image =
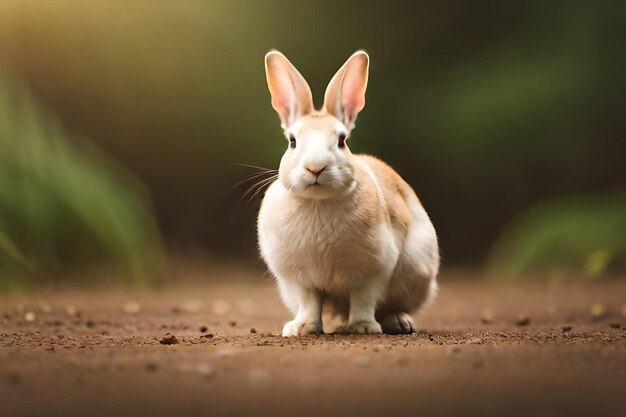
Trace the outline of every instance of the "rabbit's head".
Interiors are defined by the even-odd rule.
[[[323,107],[320,111],[314,108],[311,90],[303,77],[282,53],[272,50],[265,56],[265,64],[267,80],[272,99],[272,105],[279,115],[285,136],[288,142],[286,151],[281,160],[279,172],[279,179],[288,191],[303,198],[324,199],[339,195],[354,188],[355,184],[353,161],[347,142],[358,113],[362,110],[365,104],[365,92],[367,84],[369,59],[365,52],[359,51],[352,55],[331,80],[326,90]]]

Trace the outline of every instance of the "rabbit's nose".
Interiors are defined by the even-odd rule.
[[[317,165],[307,165],[309,166],[305,166],[305,169],[314,175],[314,176],[319,177],[324,170],[325,170],[327,166]]]

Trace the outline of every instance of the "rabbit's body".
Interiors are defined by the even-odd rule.
[[[258,219],[259,244],[262,257],[277,280],[282,300],[295,315],[295,319],[285,325],[282,335],[289,336],[322,332],[321,305],[325,302],[347,317],[347,322],[339,331],[355,333],[409,333],[415,329],[409,314],[424,305],[434,295],[439,262],[437,238],[432,224],[411,187],[390,167],[372,156],[351,154],[345,142],[361,105],[359,101],[367,79],[361,79],[365,54],[353,56],[333,79],[327,91],[324,111],[313,111],[308,85],[281,54],[272,51],[266,59],[268,78],[274,106],[280,114],[290,145],[281,162],[278,180],[271,185],[265,194]]]
[[[376,316],[384,323],[386,316],[400,312],[413,312],[422,306],[434,295],[439,261],[435,230],[412,189],[388,166],[375,158],[364,155],[353,155],[356,181],[354,190],[339,198],[320,200],[304,199],[290,195],[280,181],[274,182],[267,191],[258,218],[259,240],[262,256],[277,279],[282,301],[296,315],[298,311],[299,301],[297,291],[293,291],[293,284],[310,288],[322,293],[336,312],[348,316],[350,294],[372,284],[379,284],[379,292],[374,296],[378,301]],[[385,330],[392,331],[394,323]]]

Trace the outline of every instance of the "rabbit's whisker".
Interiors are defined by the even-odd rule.
[[[250,164],[238,163],[234,163],[234,165],[235,165],[243,167],[253,168],[255,169],[269,171],[276,171],[276,170],[263,167],[255,165]]]
[[[278,174],[274,174],[268,178],[264,178],[256,182],[246,190],[237,203],[237,207],[248,195],[254,191],[251,198],[248,201],[248,205],[261,189],[265,186],[270,184],[278,178]]]
[[[265,171],[263,172],[259,172],[251,174],[248,175],[244,177],[234,185],[231,189],[231,190],[247,182],[257,178],[262,177],[266,175],[275,175],[276,173],[277,172],[269,171]]]
[[[221,196],[225,195],[233,191],[237,188],[245,183],[258,178],[268,175],[276,175],[278,172],[278,170],[259,167],[251,165],[241,164],[234,164],[237,165],[244,166],[253,168],[263,170],[261,171],[254,172],[245,176],[238,181],[226,191],[219,195]]]
[[[277,179],[278,175],[274,176],[276,177],[269,178],[263,181],[263,182],[257,189],[249,200],[248,205],[254,201],[256,197],[258,197],[263,194],[261,193],[265,191],[269,188],[269,184],[270,185]]]

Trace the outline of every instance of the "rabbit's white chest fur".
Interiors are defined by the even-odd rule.
[[[352,290],[362,286],[372,279],[385,281],[390,278],[399,256],[398,244],[395,240],[389,222],[368,222],[354,214],[354,207],[359,203],[350,197],[330,201],[308,200],[291,196],[280,182],[276,181],[267,191],[259,216],[258,227],[261,254],[272,272],[279,280],[292,280],[305,287],[322,290],[335,295],[348,295]]]

